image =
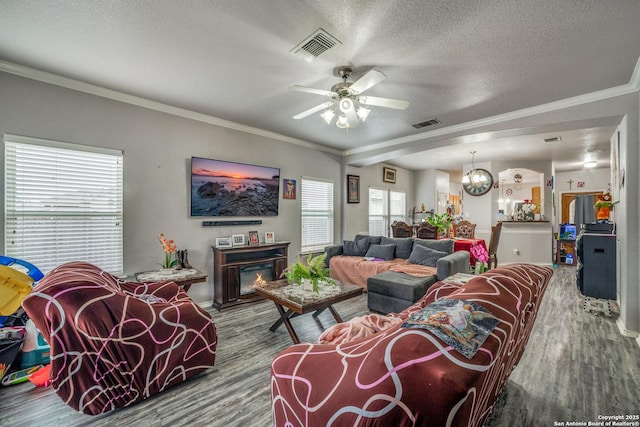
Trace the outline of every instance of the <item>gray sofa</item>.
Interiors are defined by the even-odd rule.
[[[400,312],[411,305],[424,296],[429,287],[438,281],[460,272],[467,273],[470,269],[469,263],[470,255],[468,251],[462,251],[454,252],[454,241],[449,239],[434,240],[430,239],[406,238],[390,238],[379,236],[356,235],[354,243],[366,238],[369,246],[380,245],[384,246],[395,245],[394,259],[407,259],[411,260],[416,256],[414,252],[415,245],[440,253],[438,258],[434,262],[437,273],[426,277],[420,277],[396,271],[385,271],[371,276],[366,279],[369,309],[378,313]],[[345,256],[345,245],[353,245],[346,240],[342,245],[332,245],[325,248],[327,256],[325,261],[327,266],[333,269],[331,258],[341,255]],[[425,252],[420,247],[415,252]],[[442,257],[442,252],[447,254]],[[350,256],[351,252],[346,252]],[[431,265],[428,261],[426,265]]]

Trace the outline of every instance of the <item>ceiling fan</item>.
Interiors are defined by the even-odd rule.
[[[301,119],[320,111],[327,109],[320,115],[328,125],[337,114],[339,115],[335,125],[340,128],[351,128],[366,120],[370,110],[362,105],[375,106],[404,110],[410,105],[407,101],[362,95],[362,93],[386,78],[385,74],[375,69],[370,70],[355,82],[347,82],[352,70],[350,66],[342,66],[337,69],[338,76],[342,77],[343,81],[332,86],[330,91],[296,85],[290,86],[291,90],[311,93],[329,97],[330,100],[309,109],[292,117],[296,119]]]

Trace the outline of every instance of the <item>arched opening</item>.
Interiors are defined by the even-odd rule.
[[[499,172],[498,181],[500,196],[498,200],[498,217],[503,220],[538,220],[545,216],[544,207],[544,174],[534,170],[519,168],[511,168]]]

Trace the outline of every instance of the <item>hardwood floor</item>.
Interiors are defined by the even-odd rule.
[[[554,421],[598,421],[598,415],[640,415],[640,349],[634,339],[621,336],[615,324],[616,314],[611,318],[584,312],[574,280],[575,268],[566,266],[557,269],[545,296],[526,351],[519,365],[512,374],[487,425],[493,426],[554,426]],[[292,344],[290,338],[283,326],[272,334],[268,329],[278,316],[270,300],[248,306],[218,312],[211,308],[218,329],[219,341],[215,367],[192,379],[138,404],[100,416],[93,417],[79,414],[65,405],[51,389],[36,388],[30,383],[0,388],[0,426],[225,426],[271,426],[269,378],[271,361],[278,352]],[[323,329],[336,323],[329,312],[324,312],[316,320],[310,314],[291,320],[302,341],[315,341]],[[366,295],[337,304],[336,308],[345,320],[367,313]]]

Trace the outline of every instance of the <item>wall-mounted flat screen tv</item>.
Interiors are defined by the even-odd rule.
[[[280,169],[278,168],[254,165],[195,157],[191,158],[191,216],[278,216]]]

